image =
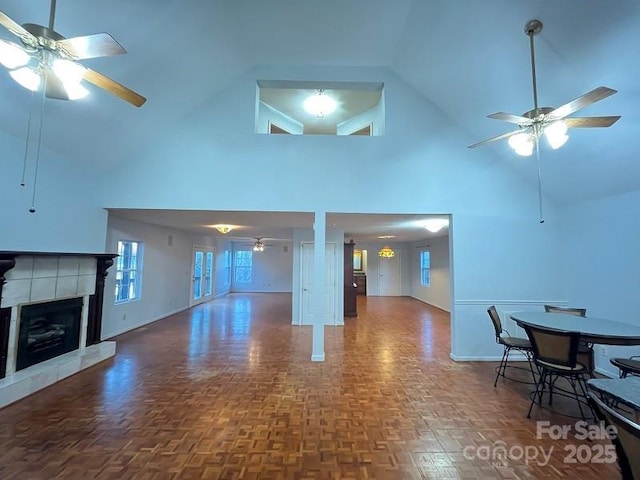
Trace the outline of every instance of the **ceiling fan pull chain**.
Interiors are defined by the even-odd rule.
[[[32,123],[32,114],[35,106],[34,104],[35,92],[31,90],[31,94],[29,106],[29,113],[27,127],[25,147],[23,162],[23,166],[22,177],[20,185],[23,188],[26,184],[25,180],[26,174],[26,170],[30,140],[31,127]]]
[[[38,171],[40,155],[41,143],[41,139],[44,115],[45,109],[45,105],[47,82],[47,75],[42,76],[44,80],[43,84],[42,97],[41,109],[39,123],[38,140],[37,145],[35,167],[33,185],[32,199],[31,206],[29,209],[29,213],[35,213],[36,211],[35,206],[36,192]]]
[[[544,223],[543,206],[542,192],[541,179],[541,167],[539,147],[539,135],[535,135],[535,144],[537,163],[538,185],[539,209],[539,223]],[[537,124],[535,128],[538,128]]]

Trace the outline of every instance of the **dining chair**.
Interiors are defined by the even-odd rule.
[[[632,356],[628,358],[615,357],[610,359],[610,363],[615,366],[619,369],[619,378],[626,378],[629,374],[633,375],[640,376],[640,360],[635,360],[640,358],[640,356]]]
[[[585,377],[588,373],[587,367],[577,361],[578,349],[580,338],[580,332],[564,331],[529,325],[523,325],[532,346],[534,363],[538,368],[539,374],[535,390],[531,396],[531,404],[526,418],[530,418],[533,407],[537,401],[541,406],[544,392],[548,392],[550,406],[553,402],[553,393],[574,398],[577,402],[582,420],[586,419],[582,405],[587,403],[587,396],[585,382]],[[571,387],[571,391],[565,390],[555,385],[558,378],[565,378]]]
[[[495,388],[500,376],[515,381],[521,381],[516,379],[507,377],[505,374],[507,366],[511,368],[521,369],[526,370],[521,367],[511,365],[507,365],[509,359],[509,355],[512,350],[518,351],[524,354],[529,364],[529,370],[533,378],[535,378],[533,369],[532,358],[533,351],[530,341],[526,338],[518,337],[514,337],[506,330],[502,326],[502,322],[495,306],[490,306],[487,311],[493,324],[496,342],[504,347],[503,354],[500,364],[496,369],[496,375],[494,383]]]
[[[606,425],[615,427],[615,436],[611,441],[615,445],[616,449],[618,464],[620,468],[623,480],[636,480],[640,479],[640,425],[634,422],[606,404],[598,395],[591,392],[589,394],[589,401],[596,408],[593,408],[600,418]]]
[[[589,375],[592,376],[595,368],[595,358],[593,345],[586,342],[580,342],[578,352],[578,362],[581,363],[587,367],[589,371]],[[545,312],[550,313],[562,313],[582,317],[586,317],[587,308],[564,307],[549,305],[544,305]]]

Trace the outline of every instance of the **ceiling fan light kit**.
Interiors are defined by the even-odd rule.
[[[568,116],[579,110],[616,93],[616,90],[601,86],[557,108],[545,107],[539,107],[538,100],[534,40],[534,36],[542,31],[543,25],[540,20],[535,19],[526,23],[524,31],[529,38],[531,71],[534,108],[521,115],[516,115],[502,112],[494,113],[487,117],[504,121],[517,125],[519,129],[499,135],[471,145],[468,148],[475,148],[499,140],[508,139],[508,145],[520,156],[531,156],[535,149],[538,169],[538,195],[539,201],[540,223],[543,223],[540,157],[540,137],[544,136],[550,147],[555,150],[563,146],[567,141],[569,137],[567,132],[569,128],[583,128],[608,127],[614,124],[621,116],[584,117],[580,118]]]

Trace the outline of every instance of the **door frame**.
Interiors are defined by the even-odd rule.
[[[189,303],[190,307],[213,300],[215,296],[215,282],[216,260],[216,249],[212,246],[204,246],[194,245],[192,250],[191,261],[191,278]],[[203,291],[201,296],[195,300],[194,296],[195,276],[195,262],[196,252],[203,252],[203,261],[202,270],[203,274],[201,283],[201,287]],[[205,285],[206,259],[207,253],[212,253],[211,278],[211,292],[208,296],[204,291]]]

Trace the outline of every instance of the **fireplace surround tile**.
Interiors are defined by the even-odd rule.
[[[78,285],[77,292],[78,296],[91,295],[95,294],[95,272],[94,274],[80,275],[78,277]]]
[[[83,257],[79,259],[79,269],[78,274],[82,276],[85,275],[91,275],[95,276],[97,271],[96,264],[97,263],[95,258],[87,258]]]
[[[19,257],[15,259],[16,263],[15,267],[6,273],[6,277],[7,281],[12,281],[17,279],[21,279],[32,278],[33,274],[34,257],[27,256],[23,257]]]
[[[79,272],[79,257],[59,257],[58,273],[58,277],[77,276]]]
[[[49,278],[34,278],[31,283],[31,287],[30,302],[38,302],[47,300],[55,298],[56,290],[56,282]]]
[[[35,257],[34,261],[33,272],[33,278],[57,277],[58,273],[59,257]]]
[[[1,307],[8,307],[18,305],[23,303],[27,303],[30,301],[31,289],[31,278],[24,278],[13,280],[5,284],[2,292]]]
[[[57,278],[56,287],[56,291],[55,298],[60,298],[77,296],[78,286],[78,279],[77,275],[75,276],[61,276]]]

